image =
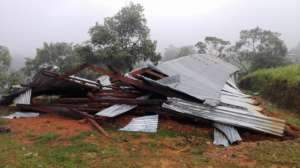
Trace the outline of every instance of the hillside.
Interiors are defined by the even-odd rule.
[[[246,76],[241,79],[240,86],[244,89],[257,92],[265,98],[270,100],[280,106],[290,109],[298,111],[300,110],[300,106],[299,102],[300,98],[300,64],[294,64],[286,66],[277,68],[265,69],[258,70]]]

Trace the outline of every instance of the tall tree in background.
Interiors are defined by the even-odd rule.
[[[0,46],[0,90],[2,90],[8,83],[8,78],[9,74],[8,70],[11,62],[11,58],[12,59],[10,54],[8,48],[4,46]]]
[[[206,54],[207,52],[207,44],[203,42],[200,41],[196,43],[195,46],[198,50],[198,53],[201,54]]]
[[[149,60],[153,62],[153,63],[157,63],[161,58],[160,54],[156,53],[156,41],[151,41],[149,34],[150,31],[146,24],[146,19],[144,15],[144,11],[143,7],[139,4],[135,4],[131,2],[128,6],[123,7],[117,14],[112,17],[105,18],[103,24],[97,24],[90,29],[89,33],[91,37],[91,46],[83,46],[82,49],[86,51],[82,53],[86,53],[85,57],[89,60],[97,61],[115,68],[122,71],[128,71],[132,69],[136,63]]]
[[[1,72],[6,71],[7,71],[10,65],[11,61],[11,59],[12,59],[8,49],[7,47],[3,46],[0,45],[0,70]]]
[[[38,48],[36,51],[36,55],[33,59],[29,58],[27,58],[25,62],[25,66],[24,70],[26,75],[32,75],[36,73],[39,69],[44,68],[49,68],[55,66],[59,67],[59,71],[63,71],[67,69],[70,69],[75,64],[80,64],[80,63],[77,58],[74,51],[74,46],[71,44],[66,43],[62,42],[57,42],[59,43],[44,43],[42,48]]]
[[[238,59],[242,61],[247,69],[251,71],[261,68],[269,68],[278,66],[282,65],[286,63],[287,48],[283,41],[279,38],[281,34],[267,30],[264,30],[258,27],[253,29],[247,30],[242,30],[240,33],[240,39],[235,45],[233,50],[235,50],[237,54]]]
[[[290,50],[288,55],[289,59],[292,63],[298,63],[299,65],[300,61],[300,43],[298,43],[296,47],[295,47]]]
[[[211,36],[207,36],[204,40],[205,42],[200,41],[195,44],[195,47],[198,48],[198,53],[203,54],[207,53],[218,57],[223,58],[226,56],[225,52],[227,47],[231,44],[230,43],[229,41],[226,41],[220,38]]]
[[[20,84],[21,80],[22,80],[21,73],[16,71],[16,72],[9,70],[11,61],[12,59],[8,48],[4,46],[0,46],[0,92],[2,92],[13,85],[18,84]]]
[[[177,57],[179,57],[191,55],[196,53],[196,51],[195,51],[193,46],[192,45],[190,46],[186,46],[180,47],[179,52]]]

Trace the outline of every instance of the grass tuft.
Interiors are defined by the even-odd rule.
[[[58,134],[50,132],[46,133],[45,133],[38,136],[34,138],[35,142],[38,143],[44,144],[49,142],[52,141],[56,140],[59,136]]]

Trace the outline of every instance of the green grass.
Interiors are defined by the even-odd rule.
[[[299,127],[300,127],[300,119],[298,118],[290,118],[288,120],[287,118],[287,122],[290,124],[295,125]]]
[[[72,143],[69,145],[58,144],[56,145],[51,145],[43,142],[48,142],[52,140],[56,139],[57,136],[50,133],[39,136],[39,143],[32,145],[25,145],[15,142],[11,134],[1,134],[0,137],[1,144],[0,147],[0,167],[11,168],[27,168],[40,167],[54,168],[58,167],[63,168],[88,167],[88,159],[95,159],[99,156],[104,155],[100,149],[96,144],[88,142],[83,141],[79,141]],[[107,153],[107,150],[102,150],[106,153]]]
[[[255,167],[271,167],[274,165],[280,166],[297,167],[300,163],[300,140],[280,141],[262,141],[256,146],[242,147],[242,149],[236,148],[235,158],[230,155],[224,159],[217,154],[225,153],[228,148],[224,148],[211,145],[211,134],[206,132],[198,132],[194,131],[182,132],[162,127],[156,134],[134,133],[120,132],[115,130],[110,132],[112,139],[105,139],[95,131],[79,131],[77,135],[65,137],[54,132],[39,133],[32,134],[30,129],[25,133],[25,137],[33,141],[33,144],[23,144],[17,140],[14,133],[0,134],[0,168],[71,168],[92,167],[96,168],[101,167],[120,168],[159,167],[173,167],[178,168],[217,167],[234,168],[243,167],[237,159],[241,154],[247,158],[257,160]],[[215,155],[206,155],[210,151],[214,151]],[[87,138],[91,136],[97,136],[96,139]],[[233,147],[227,151],[229,152],[236,147]],[[294,123],[299,121],[290,121]],[[275,111],[277,107],[273,107]]]
[[[177,137],[182,135],[183,133],[180,132],[175,130],[162,128],[158,130],[157,134],[153,134],[156,136],[163,137]]]
[[[274,80],[285,80],[288,82],[289,86],[294,86],[299,84],[300,82],[300,64],[293,64],[286,66],[277,68],[263,69],[258,70],[244,77],[243,79],[250,78],[256,78],[256,81],[257,79],[259,83],[263,83],[267,81]]]
[[[243,89],[252,91],[253,92],[257,92],[264,98],[272,101],[272,102],[280,107],[286,108],[295,111],[300,111],[300,64],[294,64],[286,66],[277,68],[265,69],[261,69],[251,73],[241,78],[240,85]]]
[[[56,140],[59,136],[58,134],[50,132],[46,132],[48,133],[44,133],[36,137],[34,137],[35,142],[38,143],[48,143],[48,142]]]
[[[8,124],[8,120],[6,119],[0,118],[0,126],[3,126]]]
[[[97,134],[93,131],[85,131],[81,132],[78,134],[74,136],[72,136],[68,139],[73,142],[82,140],[87,137],[89,136],[93,136],[91,135],[95,136]]]
[[[250,155],[251,158],[256,160],[260,166],[261,167],[273,167],[271,166],[276,165],[279,167],[285,166],[288,167],[298,167],[300,164],[300,149],[300,143],[299,139],[294,141],[288,141],[280,143],[276,142],[268,142],[268,141],[260,143],[258,146],[251,150]]]

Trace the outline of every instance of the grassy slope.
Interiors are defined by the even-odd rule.
[[[283,67],[271,69],[264,69],[258,70],[242,78],[240,84],[242,88],[246,89],[251,91],[258,92],[265,98],[270,100],[276,103],[280,106],[295,110],[300,110],[300,64],[293,64],[295,65],[290,65]]]

